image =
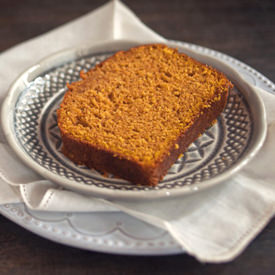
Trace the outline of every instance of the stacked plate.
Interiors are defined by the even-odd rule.
[[[127,49],[138,44],[130,41],[116,41],[112,43],[100,44],[95,46],[68,50],[46,58],[23,73],[12,86],[3,106],[2,113],[3,129],[12,148],[24,162],[41,175],[67,188],[80,192],[106,198],[145,200],[150,199],[161,199],[168,196],[181,196],[220,184],[239,170],[257,153],[264,141],[266,130],[264,105],[253,87],[258,86],[270,92],[274,92],[275,88],[274,84],[250,67],[226,55],[198,46],[180,42],[169,42],[169,46],[175,47],[201,61],[215,67],[226,74],[235,86],[229,96],[227,106],[215,125],[209,129],[189,147],[188,151],[172,166],[164,180],[156,187],[145,187],[133,185],[129,182],[112,177],[106,178],[96,171],[75,165],[60,152],[62,143],[57,125],[56,111],[66,90],[66,83],[78,80],[80,70],[88,70],[118,50]],[[34,232],[55,241],[87,249],[114,253],[137,254],[166,254],[182,252],[180,248],[166,232],[118,212],[81,214],[47,213],[31,212],[22,204],[17,205],[7,205],[0,207],[1,213],[16,222]]]

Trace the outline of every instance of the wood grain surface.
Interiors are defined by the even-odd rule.
[[[0,215],[0,274],[140,274],[265,274],[275,274],[275,223],[274,219],[237,259],[229,263],[223,264],[202,264],[186,254],[171,256],[152,257],[122,256],[86,251],[57,244],[37,236],[18,226]],[[140,0],[129,0],[125,2],[141,19],[148,26],[166,38],[194,43],[220,51],[236,58],[251,66],[275,82],[275,0],[233,0],[229,1],[217,0],[162,0],[158,1]],[[91,11],[107,1],[77,0],[44,1],[30,0],[0,0],[0,52],[28,39],[32,38]]]

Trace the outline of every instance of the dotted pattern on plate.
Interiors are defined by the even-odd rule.
[[[107,178],[94,170],[90,170],[85,167],[76,165],[67,159],[60,151],[62,144],[56,120],[56,111],[62,99],[65,89],[66,83],[75,81],[79,79],[79,74],[81,70],[88,70],[108,57],[110,53],[102,53],[86,57],[63,65],[53,69],[37,78],[22,92],[16,104],[14,120],[14,127],[17,139],[28,155],[45,168],[70,180],[78,182],[80,184],[93,185],[102,188],[137,191],[139,190],[179,188],[185,185],[190,185],[207,180],[216,176],[230,168],[242,155],[245,151],[249,143],[253,129],[249,107],[239,91],[235,88],[230,92],[228,103],[223,113],[218,119],[217,123],[209,129],[189,147],[188,151],[172,166],[164,180],[156,187],[147,187],[134,185],[126,181],[111,177]]]

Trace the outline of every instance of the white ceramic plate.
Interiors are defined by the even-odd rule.
[[[59,243],[84,249],[115,254],[142,255],[163,255],[183,253],[184,251],[170,235],[168,232],[155,227],[141,221],[123,213],[118,212],[110,213],[57,213],[32,211],[26,208],[24,204],[20,204],[10,205],[8,204],[0,206],[0,213],[21,226],[32,232],[45,238]]]
[[[181,248],[177,244],[168,234],[162,230],[137,220],[123,213],[99,213],[93,214],[65,213],[49,213],[33,212],[29,210],[22,204],[8,205],[0,206],[0,213],[21,226],[39,235],[54,241],[68,245],[91,250],[112,253],[142,255],[161,255],[174,254],[183,252]],[[261,74],[245,64],[228,56],[215,51],[198,46],[185,43],[180,43],[187,51],[191,50],[197,53],[202,53],[212,58],[213,57],[224,62],[229,66],[234,69],[249,83],[265,90],[275,95],[275,85]]]
[[[101,43],[96,46],[67,50],[48,57],[32,67],[22,74],[12,86],[4,103],[2,111],[2,122],[4,131],[11,146],[24,162],[43,176],[62,185],[67,188],[101,197],[125,199],[152,199],[180,195],[203,189],[222,182],[244,166],[257,152],[263,143],[266,133],[265,111],[263,105],[254,88],[243,77],[224,62],[218,53],[214,55],[205,54],[203,48],[194,48],[190,45],[177,42],[168,42],[170,46],[177,47],[179,51],[186,52],[203,62],[214,66],[225,73],[231,80],[235,86],[229,96],[227,107],[218,119],[218,123],[209,129],[189,147],[187,153],[172,166],[164,180],[156,187],[138,186],[126,181],[115,178],[106,178],[94,170],[90,170],[85,167],[76,165],[66,158],[60,151],[61,141],[56,119],[56,110],[64,95],[66,83],[78,80],[80,70],[88,70],[118,50],[127,49],[137,45],[137,42],[125,41],[116,41],[111,43]]]

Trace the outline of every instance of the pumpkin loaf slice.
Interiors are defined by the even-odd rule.
[[[63,153],[74,162],[85,165],[130,181],[137,184],[155,186],[165,175],[171,166],[196,138],[212,125],[225,107],[229,90],[232,86],[231,82],[220,72],[162,44],[138,46],[127,51],[120,51],[86,73],[81,72],[81,80],[67,85],[68,89],[58,111],[58,125],[61,133],[63,144]]]

